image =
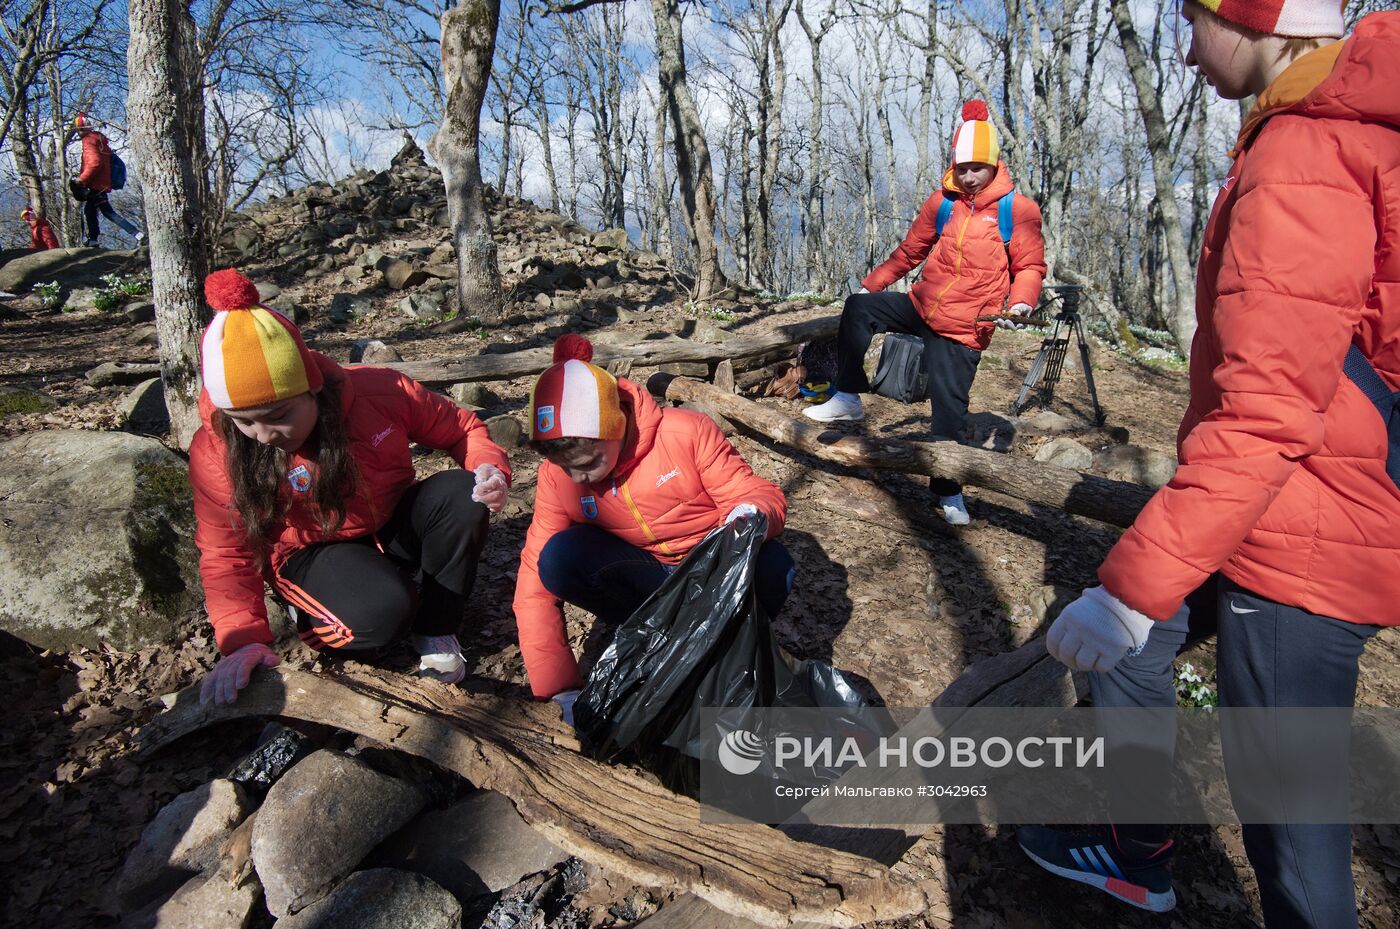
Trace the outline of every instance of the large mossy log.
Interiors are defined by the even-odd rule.
[[[935,881],[899,884],[891,881],[886,865],[849,852],[801,842],[767,826],[706,823],[696,801],[669,791],[629,767],[599,763],[579,753],[555,706],[507,697],[471,694],[439,683],[370,669],[345,669],[319,674],[280,668],[258,673],[233,706],[200,705],[196,687],[180,693],[169,710],[144,727],[139,736],[143,752],[153,751],[206,726],[242,716],[281,716],[338,727],[425,759],[512,799],[523,818],[562,848],[639,883],[684,891],[725,913],[730,925],[785,926],[806,920],[841,927],[908,916],[945,903],[943,887]]]
[[[751,359],[791,349],[804,342],[836,335],[839,316],[832,316],[779,326],[769,332],[751,335],[738,335],[723,342],[714,343],[673,337],[654,341],[642,339],[627,345],[595,345],[593,362],[605,367],[614,362],[630,361],[634,367],[645,367],[677,362],[715,362]],[[544,347],[508,353],[390,363],[385,365],[429,386],[440,386],[473,381],[496,381],[538,375],[553,363],[552,348]]]
[[[657,377],[652,390],[663,389],[667,400],[700,403],[744,429],[798,450],[841,465],[943,477],[1123,527],[1128,526],[1155,491],[1147,487],[1070,470],[1024,458],[964,446],[954,442],[918,442],[851,435],[823,425],[799,421],[775,409],[693,379]]]

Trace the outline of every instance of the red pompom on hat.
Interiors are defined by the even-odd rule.
[[[594,351],[592,344],[586,337],[572,333],[567,333],[556,340],[553,350],[553,362],[558,363],[569,360],[591,361]]]
[[[247,309],[259,305],[261,299],[256,287],[252,281],[235,269],[231,268],[214,272],[205,277],[204,288],[206,301],[216,311],[236,310]]]
[[[589,340],[577,334],[569,333],[559,338],[554,345],[554,364],[539,377],[531,391],[531,440],[549,440],[561,438],[622,439],[626,431],[626,417],[621,407],[616,378],[604,369],[591,363],[594,348]]]
[[[964,103],[961,112],[961,116],[964,121],[971,120],[982,120],[984,121],[989,119],[989,110],[985,101],[978,99],[974,99]]]

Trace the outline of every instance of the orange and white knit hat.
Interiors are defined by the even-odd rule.
[[[1221,18],[1259,33],[1287,37],[1310,38],[1334,38],[1342,36],[1345,30],[1343,15],[1344,0],[1196,0],[1205,8]]]
[[[999,144],[996,130],[990,121],[987,104],[981,100],[972,100],[964,103],[961,114],[964,121],[954,133],[952,161],[954,165],[969,163],[981,163],[996,166],[999,156]]]
[[[621,408],[616,379],[604,369],[590,363],[594,347],[585,337],[567,333],[555,342],[553,357],[555,363],[537,379],[531,394],[532,440],[547,440],[570,437],[606,440],[622,439],[626,431],[626,418]]]
[[[227,269],[211,273],[205,280],[205,299],[217,313],[203,335],[201,356],[204,387],[216,408],[231,410],[268,406],[318,388],[323,384],[322,374],[295,325],[280,313],[260,305],[256,285],[236,270]]]

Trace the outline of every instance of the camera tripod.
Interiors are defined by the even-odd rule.
[[[1011,415],[1017,416],[1030,405],[1033,399],[1042,407],[1049,406],[1061,375],[1071,333],[1076,337],[1085,378],[1093,409],[1095,426],[1102,426],[1106,418],[1098,399],[1093,377],[1089,349],[1082,320],[1078,311],[1082,287],[1078,285],[1057,285],[1044,288],[1060,298],[1061,310],[1054,318],[1054,326],[1050,335],[1042,341],[1041,346],[1010,410]],[[1062,326],[1067,328],[1062,337]]]

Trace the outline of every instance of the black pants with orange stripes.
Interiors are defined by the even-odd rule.
[[[348,652],[380,649],[406,632],[427,636],[454,634],[459,630],[488,528],[488,510],[472,499],[473,473],[455,468],[432,475],[406,491],[388,522],[372,537],[308,546],[288,558],[279,572],[277,590],[297,610],[297,634],[313,648]]]

